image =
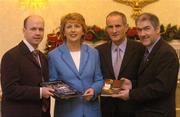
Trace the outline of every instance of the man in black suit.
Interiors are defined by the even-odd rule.
[[[41,16],[33,15],[28,17],[24,20],[24,29],[23,27],[24,39],[17,46],[9,50],[9,51],[5,53],[2,59],[1,66],[1,75],[2,97],[2,117],[50,117],[49,107],[48,102],[48,98],[54,94],[50,93],[54,90],[53,89],[44,87],[40,87],[40,83],[43,81],[47,81],[48,79],[48,69],[46,57],[42,54],[44,53],[39,52],[36,57],[33,55],[33,51],[36,50],[40,42],[42,41],[44,33],[44,21]],[[45,101],[46,103],[48,105],[45,105]]]
[[[160,25],[158,17],[153,14],[149,13],[143,13],[138,17],[136,21],[136,25],[138,30],[138,34],[143,45],[146,46],[147,51],[145,53],[144,62],[143,60],[138,73],[138,79],[137,88],[131,90],[127,89],[122,91],[116,96],[125,100],[135,101],[138,105],[138,109],[136,112],[136,116],[139,117],[174,117],[176,116],[175,107],[175,93],[177,82],[179,63],[175,50],[160,37]]]
[[[121,80],[119,79],[124,78],[128,79],[133,82],[134,87],[136,83],[137,74],[141,59],[143,58],[144,48],[144,46],[138,42],[137,42],[130,40],[126,37],[126,33],[128,29],[128,25],[127,22],[126,17],[123,13],[116,11],[112,11],[106,18],[106,25],[107,25],[106,29],[109,36],[111,40],[108,42],[104,44],[97,47],[100,56],[101,66],[102,71],[104,79],[111,79],[115,80],[116,79]],[[135,108],[131,102],[127,102],[120,99],[109,97],[101,97],[101,101],[102,117],[133,117]],[[116,52],[116,48],[120,50],[118,53],[120,55],[120,59],[116,62],[117,53]],[[120,60],[120,65],[116,67],[115,67],[118,63]]]

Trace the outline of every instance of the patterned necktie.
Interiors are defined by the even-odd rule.
[[[114,57],[116,57],[114,63],[114,70],[115,78],[118,79],[120,69],[122,60],[121,57],[120,53],[120,49],[118,48],[115,49],[116,56]]]
[[[39,52],[40,53],[39,50],[34,50],[32,53],[36,61],[36,62],[40,67],[41,69],[42,70],[42,65],[40,60]],[[43,75],[42,75],[42,81],[45,81],[45,79],[44,79]],[[43,72],[43,71],[40,71]],[[42,74],[43,74],[43,73]]]
[[[48,99],[44,99],[43,97],[42,102],[42,110],[43,112],[47,112],[49,108],[49,100]],[[32,53],[36,61],[41,68],[41,64],[39,56],[39,51],[38,50],[34,50]],[[44,81],[43,75],[42,77],[42,81]]]
[[[39,51],[38,50],[34,50],[32,53],[36,61],[41,68],[41,64],[39,56]]]
[[[42,110],[43,112],[47,112],[48,111],[50,107],[50,103],[48,99],[44,99],[43,97],[42,102]]]
[[[144,55],[144,62],[146,62],[149,55],[149,53],[148,49],[146,49]]]

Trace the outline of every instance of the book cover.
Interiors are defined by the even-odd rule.
[[[51,81],[49,82],[44,82],[40,85],[46,87],[50,87],[54,89],[55,91],[53,92],[54,96],[54,98],[59,99],[67,99],[80,96],[83,95],[75,89],[70,86],[62,81]]]

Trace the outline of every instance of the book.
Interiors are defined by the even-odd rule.
[[[121,87],[123,83],[123,79],[120,80],[106,79],[104,85],[102,89],[101,96],[106,97],[110,97],[114,94],[118,94],[121,89]]]
[[[54,92],[53,92],[55,100],[56,99],[67,99],[77,97],[82,95],[81,93],[67,84],[62,81],[51,81],[49,82],[45,82],[41,83],[41,86],[46,87],[50,87],[54,89]]]

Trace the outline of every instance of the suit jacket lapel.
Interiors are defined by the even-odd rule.
[[[112,58],[111,48],[112,42],[111,41],[106,44],[108,44],[106,52],[108,53],[106,54],[105,55],[106,62],[108,66],[108,68],[111,74],[113,74],[114,78],[113,76],[114,80],[115,78],[113,67]]]
[[[84,45],[82,45],[81,48],[81,53],[80,62],[80,66],[79,73],[82,74],[82,72],[83,72],[88,60],[89,56],[88,47]]]
[[[41,71],[43,75],[43,80],[48,81],[48,77],[45,76],[49,73],[45,73],[48,72],[48,67],[47,63],[48,65],[47,60],[43,54],[43,53],[40,52],[39,57],[40,57],[41,67]]]
[[[25,57],[26,57],[38,67],[40,68],[39,64],[38,64],[32,54],[28,48],[24,43],[22,40],[19,44],[20,49],[23,55],[25,55]]]
[[[78,71],[73,60],[71,54],[70,56],[70,52],[68,48],[65,43],[61,46],[59,46],[60,48],[60,50],[62,54],[62,59],[67,65],[73,73],[77,76],[79,76],[78,73]]]
[[[134,54],[134,48],[133,47],[135,46],[131,46],[130,40],[129,42],[127,39],[127,44],[126,48],[122,62],[119,74],[121,74],[122,70],[123,71],[127,64],[130,60],[131,59],[133,54]]]

